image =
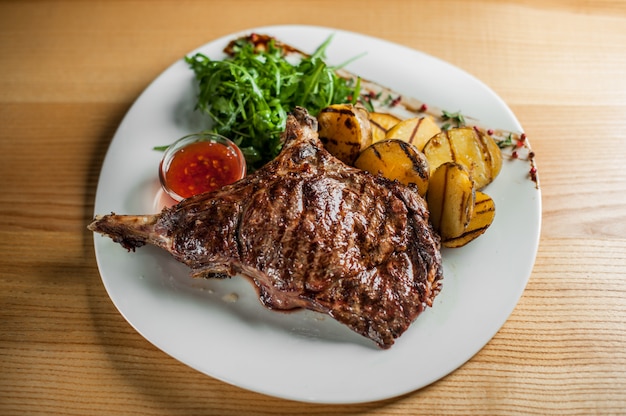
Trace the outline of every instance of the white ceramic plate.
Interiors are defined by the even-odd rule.
[[[125,319],[144,337],[166,353],[205,374],[243,388],[286,399],[323,403],[351,403],[373,401],[401,395],[432,383],[464,364],[492,338],[514,309],[531,273],[538,245],[541,217],[540,192],[528,177],[528,163],[506,160],[499,178],[486,189],[496,202],[497,216],[486,234],[462,249],[444,250],[444,285],[432,308],[423,313],[390,350],[383,350],[329,318],[305,311],[287,314],[268,311],[261,306],[251,285],[241,277],[227,280],[192,280],[186,268],[171,259],[169,254],[152,247],[143,247],[131,254],[107,238],[95,236],[95,250],[102,279],[110,297]],[[436,106],[470,115],[495,128],[522,131],[517,119],[499,97],[481,82],[456,67],[422,53],[378,39],[334,29],[303,26],[278,26],[253,29],[220,38],[192,52],[200,51],[216,59],[223,57],[222,48],[234,37],[252,32],[269,34],[310,53],[331,34],[335,35],[327,51],[327,61],[337,65],[362,52],[368,53],[345,69]],[[157,169],[161,153],[151,150],[153,146],[167,144],[184,135],[201,129],[204,123],[195,111],[194,75],[182,59],[171,66],[142,93],[119,126],[105,158],[97,190],[95,213],[137,214],[154,212],[159,196]]]

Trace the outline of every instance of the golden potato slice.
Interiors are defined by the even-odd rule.
[[[459,164],[451,162],[446,162],[438,167],[430,176],[427,200],[433,226],[440,235],[443,241],[459,237],[463,234],[471,219],[474,206],[474,184],[466,168]]]
[[[374,143],[385,139],[387,131],[401,121],[401,119],[393,115],[388,113],[376,112],[371,112],[369,115],[371,125],[373,142]]]
[[[453,238],[442,241],[442,244],[446,247],[455,248],[463,246],[483,234],[492,223],[495,217],[495,204],[492,198],[488,195],[482,192],[477,191],[475,194],[475,199],[472,217],[463,234],[455,238]]]
[[[429,168],[425,156],[409,143],[396,139],[390,139],[381,141],[374,143],[365,149],[357,158],[354,163],[354,166],[360,169],[365,170],[373,174],[379,174],[392,180],[397,180],[406,185],[413,184],[417,186],[418,192],[421,196],[425,195],[428,188],[429,174]]]
[[[397,124],[388,131],[385,138],[390,139],[399,139],[414,145],[419,151],[423,150],[424,146],[432,137],[441,132],[440,128],[430,116],[425,116],[406,119]]]
[[[347,164],[352,165],[359,153],[372,143],[372,133],[367,110],[348,104],[337,104],[325,108],[320,111],[317,118],[319,126],[319,136],[326,149],[332,154]]]
[[[502,164],[502,154],[494,139],[490,136],[470,127],[454,128],[440,133],[431,138],[424,147],[423,151],[429,163],[431,173],[445,162],[455,162],[464,166],[468,170],[478,189],[482,189],[494,180],[501,170]]]

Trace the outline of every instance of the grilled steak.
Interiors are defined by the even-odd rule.
[[[425,203],[415,189],[345,165],[326,151],[317,137],[317,120],[298,107],[289,117],[283,139],[283,150],[277,158],[256,172],[229,186],[185,200],[155,215],[135,216],[114,214],[96,217],[88,229],[107,235],[129,250],[147,244],[159,246],[190,267],[193,277],[222,277],[240,275],[246,277],[257,287],[261,303],[270,309],[285,310],[304,308],[327,314],[384,348],[389,348],[434,298],[439,291],[442,272],[439,239],[430,226]]]

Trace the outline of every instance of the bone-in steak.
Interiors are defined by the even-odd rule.
[[[100,215],[89,225],[89,229],[107,235],[128,249],[134,249],[147,243],[162,247],[191,268],[193,277],[222,277],[240,275],[246,277],[257,287],[261,303],[270,309],[283,310],[304,308],[327,314],[385,348],[389,348],[434,298],[439,291],[442,271],[439,239],[430,226],[425,203],[415,189],[345,165],[326,151],[318,138],[316,119],[299,107],[289,116],[283,139],[283,150],[275,160],[240,181],[216,191],[190,198],[156,215]]]

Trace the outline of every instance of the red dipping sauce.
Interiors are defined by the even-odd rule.
[[[163,189],[176,201],[209,191],[215,190],[232,183],[244,177],[246,173],[246,165],[245,160],[240,150],[234,143],[222,136],[211,133],[199,133],[184,137],[173,144],[167,149],[160,165],[159,175]]]

